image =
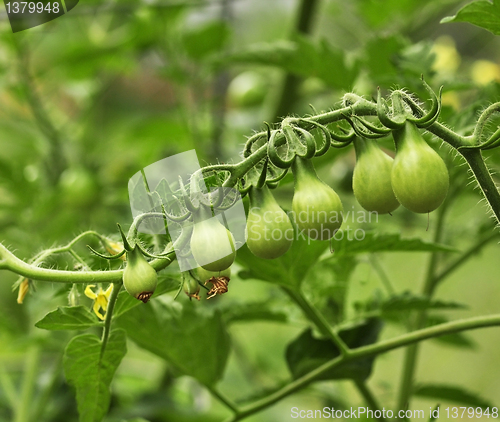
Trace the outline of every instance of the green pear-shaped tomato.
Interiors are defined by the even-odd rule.
[[[157,274],[155,270],[146,260],[139,248],[136,245],[133,250],[127,253],[127,263],[123,275],[123,283],[126,290],[130,295],[146,303],[155,291],[157,284]]]
[[[382,151],[374,140],[367,140],[357,137],[354,141],[354,145],[356,153],[356,163],[353,176],[353,189],[355,197],[361,206],[368,211],[372,211],[381,214],[389,213],[395,210],[400,205],[394,194],[391,183],[391,174],[393,163],[393,159]]]
[[[262,188],[252,187],[249,192],[250,206],[246,228],[246,243],[251,252],[257,257],[265,259],[274,259],[284,254],[290,247],[293,241],[294,232],[293,227],[287,214],[283,211],[274,198],[268,187],[264,185]]]
[[[227,277],[229,280],[231,276],[231,268],[228,268],[222,271],[212,272],[213,271],[208,271],[202,267],[197,268],[197,274],[201,283],[204,284],[213,277]]]
[[[396,148],[396,154],[391,174],[391,183],[397,199],[405,208],[417,213],[428,213],[439,207],[446,197],[449,185],[449,178],[446,166],[442,159],[426,142],[416,126],[407,120],[404,127],[393,131]]]
[[[292,165],[292,170],[295,179],[294,194],[292,202],[292,208],[294,213],[295,221],[300,231],[304,231],[309,238],[316,240],[327,240],[333,237],[342,224],[343,216],[343,207],[340,199],[336,192],[318,178],[311,161],[297,156]]]
[[[235,260],[236,252],[234,243],[234,239],[230,231],[223,226],[216,217],[211,217],[211,211],[202,209],[193,215],[195,224],[194,225],[190,244],[192,254],[198,265],[209,271],[217,272],[222,271],[230,267]]]
[[[199,302],[200,298],[199,294],[200,290],[200,286],[197,280],[188,272],[187,273],[183,273],[183,282],[182,286],[184,291],[186,294],[190,299],[194,298],[198,300]]]

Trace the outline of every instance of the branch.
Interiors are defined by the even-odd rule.
[[[111,329],[111,323],[115,304],[122,286],[121,282],[113,284],[113,289],[110,296],[107,309],[106,308],[106,313],[104,325],[101,342],[100,359],[102,359],[106,348],[110,333]]]
[[[319,378],[324,374],[345,362],[359,360],[367,357],[376,355],[425,340],[462,331],[487,327],[500,326],[500,314],[496,314],[489,316],[484,316],[467,319],[441,324],[420,330],[388,340],[371,345],[350,350],[349,355],[341,356],[331,360],[305,375],[295,380],[283,388],[268,396],[249,405],[240,408],[240,413],[227,419],[226,422],[236,422],[267,408],[284,398],[302,389]]]
[[[0,263],[6,263],[1,268],[9,270],[24,277],[35,280],[63,283],[117,283],[121,282],[124,270],[94,271],[71,271],[48,269],[29,264],[18,258],[7,249],[4,245],[0,243],[0,258],[3,258]],[[151,265],[157,272],[169,265],[175,257],[175,253],[172,251],[163,259],[157,259],[150,262]]]

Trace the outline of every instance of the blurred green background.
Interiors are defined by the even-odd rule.
[[[422,73],[435,89],[444,84],[442,121],[461,133],[469,133],[479,110],[498,100],[500,91],[500,41],[489,32],[465,23],[438,24],[443,17],[452,15],[466,2],[407,0],[335,0],[109,1],[86,0],[65,16],[38,27],[12,35],[5,12],[0,15],[0,241],[24,259],[51,245],[64,243],[87,228],[116,236],[116,222],[126,226],[131,222],[127,188],[128,179],[142,168],[170,155],[195,148],[201,164],[237,161],[246,136],[287,114],[311,114],[310,103],[319,111],[336,107],[345,91],[373,97],[379,85],[384,91],[401,86],[427,99],[419,78]],[[60,371],[60,354],[69,338],[65,333],[46,332],[33,326],[46,312],[66,303],[66,290],[39,282],[20,306],[11,287],[17,277],[4,271],[0,273],[0,373],[9,372],[17,388],[30,361],[29,346],[34,342],[43,345],[34,387],[37,393],[52,385],[49,398],[37,397],[32,406],[41,406],[41,421],[77,421],[74,398]],[[228,309],[247,302],[271,301],[288,315],[288,323],[266,321],[233,323],[230,328],[233,347],[220,389],[238,400],[286,381],[289,377],[283,355],[286,344],[304,328],[304,322],[275,285],[233,277],[231,292],[212,306]],[[113,395],[108,422],[142,416],[151,421],[220,421],[228,412],[190,377],[180,377],[167,363],[128,342],[129,350],[112,385]],[[499,333],[495,328],[466,334],[469,343],[457,345],[430,340],[423,347],[417,373],[418,382],[459,385],[500,406]],[[494,241],[439,287],[437,298],[469,304],[469,309],[446,313],[449,319],[498,312],[500,298],[498,247]],[[450,169],[452,186],[460,187],[450,206],[443,243],[465,250],[483,232],[495,227],[459,159],[444,146],[440,150]],[[348,315],[356,315],[356,304],[384,290],[368,255],[363,255],[345,276],[329,275],[324,267],[310,276],[305,291],[320,306],[334,284],[350,279],[347,300]],[[252,421],[289,421],[291,407],[319,409],[326,405],[358,406],[364,403],[350,382],[320,382],[247,420]],[[420,290],[428,255],[423,253],[380,253],[377,258],[399,293]],[[339,192],[346,209],[360,209],[353,197],[350,181],[355,160],[353,148],[331,152],[317,161],[318,174]],[[431,240],[435,215],[430,215],[430,230],[426,232],[427,218],[399,209],[392,218],[384,216],[370,226],[355,223],[355,227]],[[402,349],[379,357],[369,384],[383,403],[394,407],[403,353]],[[11,419],[4,375],[0,380],[0,421]],[[284,207],[291,207],[292,184],[283,183],[276,194]],[[411,408],[428,410],[437,401],[417,398]],[[402,326],[388,324],[382,335],[383,339],[403,332]],[[500,168],[500,155],[496,150],[487,154],[492,169]],[[392,150],[390,138],[380,143]]]

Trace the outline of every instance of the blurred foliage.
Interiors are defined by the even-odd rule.
[[[131,223],[126,182],[142,168],[168,156],[195,148],[201,164],[238,161],[244,137],[263,127],[263,121],[275,121],[284,75],[297,75],[299,99],[289,104],[288,114],[309,114],[311,104],[319,111],[335,107],[343,93],[352,91],[369,97],[395,87],[405,87],[425,100],[426,94],[419,80],[422,73],[434,88],[444,84],[442,121],[458,132],[469,135],[479,111],[500,98],[499,40],[487,31],[464,23],[439,24],[442,18],[458,13],[453,21],[478,22],[465,14],[478,7],[496,8],[498,2],[479,1],[462,9],[463,1],[381,0],[321,0],[310,33],[298,35],[294,30],[299,1],[225,0],[221,1],[173,0],[82,1],[68,14],[36,28],[13,34],[3,13],[0,22],[0,240],[24,259],[53,244],[63,244],[83,230],[92,229],[117,238],[116,222]],[[415,296],[422,279],[425,252],[440,251],[442,268],[454,260],[456,250],[464,250],[494,226],[477,203],[481,195],[469,185],[463,162],[444,147],[440,151],[446,158],[455,190],[442,241],[434,243],[425,218],[400,209],[395,215],[372,222],[348,220],[349,228],[371,231],[361,243],[336,242],[333,257],[324,243],[296,244],[288,254],[276,262],[262,262],[243,249],[234,268],[230,294],[204,303],[189,303],[184,295],[177,299],[181,304],[159,298],[145,307],[130,303],[123,291],[118,299],[119,323],[131,340],[113,384],[108,421],[220,421],[228,412],[200,386],[222,379],[221,390],[233,393],[236,401],[274,390],[294,375],[336,353],[309,331],[307,321],[277,286],[299,286],[329,321],[341,323],[354,318],[362,329],[364,315],[385,303],[385,319],[426,307],[433,309],[437,321],[447,320],[440,314],[471,315],[499,308],[487,300],[500,294],[497,286],[476,300],[476,283],[499,278],[497,261],[474,261],[473,279],[456,273],[453,280],[465,290],[444,286],[438,301],[429,304]],[[31,420],[76,422],[76,402],[67,382],[77,386],[83,375],[67,368],[67,380],[62,375],[62,352],[70,340],[70,331],[56,331],[58,313],[65,312],[70,287],[33,283],[23,305],[16,304],[12,273],[0,272],[0,422],[13,420],[12,408],[21,399],[12,392],[21,389],[30,401]],[[461,399],[461,405],[480,406],[499,397],[498,375],[490,367],[498,367],[497,340],[477,335],[449,338],[433,356],[436,361],[447,361],[451,352],[477,343],[490,346],[479,355],[456,355],[462,369],[423,365],[422,382],[415,395],[433,400],[415,402],[421,407]],[[350,149],[330,152],[316,161],[320,177],[339,189],[347,210],[358,210],[350,185],[355,153]],[[319,409],[332,403],[361,404],[361,398],[344,382],[327,388],[321,383],[294,397],[301,406]],[[373,386],[393,407],[396,379],[393,365],[369,361],[359,371],[363,379],[371,373]],[[78,289],[80,307],[71,309],[80,327],[91,331],[76,338],[92,347],[100,331],[89,322],[91,302]],[[303,335],[318,348],[305,363],[283,359]],[[252,421],[289,420],[289,402],[247,420]],[[284,207],[290,209],[292,186],[286,178],[275,194]],[[177,288],[178,277],[174,266],[166,272],[163,294]],[[500,156],[495,150],[485,153],[493,170],[500,168]],[[452,304],[472,301],[469,310],[454,311]],[[484,366],[467,369],[470,359],[484,360]],[[477,391],[478,395],[447,384],[455,382]],[[154,331],[146,331],[142,320],[155,321]],[[366,342],[374,341],[379,331],[378,321]],[[73,338],[69,351],[85,347]],[[380,145],[391,151],[393,143],[385,138]],[[380,267],[370,261],[381,252]],[[440,146],[426,134],[431,146]],[[389,326],[389,334],[402,327]],[[358,337],[351,344],[365,344]],[[62,258],[57,265],[70,265]]]

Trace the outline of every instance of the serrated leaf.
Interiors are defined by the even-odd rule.
[[[439,309],[463,309],[468,307],[463,304],[455,302],[446,302],[438,300],[431,300],[427,297],[415,295],[408,291],[390,298],[382,303],[380,309],[383,315],[395,312],[406,312],[414,310]]]
[[[96,315],[90,312],[87,307],[81,306],[66,306],[64,307],[59,307],[55,310],[48,313],[39,321],[34,325],[38,328],[49,330],[83,330],[95,326],[102,325],[102,322],[97,319]]]
[[[418,238],[408,239],[401,238],[400,234],[383,234],[367,232],[363,239],[357,240],[353,237],[345,236],[340,240],[333,240],[332,243],[336,255],[355,254],[371,252],[457,252],[454,248],[441,244],[426,242]]]
[[[230,345],[228,334],[219,312],[209,312],[199,307],[197,303],[184,303],[174,302],[172,298],[164,296],[130,310],[117,319],[116,324],[125,329],[129,337],[139,346],[168,361],[180,371],[197,379],[203,384],[212,385],[222,377],[228,357]]]
[[[358,261],[357,257],[353,255],[346,255],[335,257],[329,257],[316,263],[307,275],[303,284],[303,291],[311,300],[314,304],[324,315],[327,320],[335,324],[341,322],[345,315],[345,304],[351,277],[357,267]]]
[[[445,400],[455,402],[463,406],[479,407],[483,409],[489,408],[491,409],[494,405],[474,393],[470,392],[463,388],[449,385],[429,384],[422,384],[416,386],[413,391],[413,395],[421,397],[431,398],[441,400]]]
[[[271,308],[267,302],[261,302],[257,303],[232,303],[221,312],[226,323],[241,322],[264,321],[286,322],[288,318],[287,314],[281,310]]]
[[[340,352],[334,343],[329,339],[318,339],[313,336],[311,329],[307,329],[297,338],[288,345],[286,352],[286,358],[289,369],[294,379],[296,379],[327,362],[339,356]],[[373,318],[349,328],[345,328],[339,331],[339,335],[350,348],[356,348],[375,343],[382,326],[381,320]],[[360,360],[344,363],[332,369],[321,376],[319,380],[346,379],[351,379],[364,380],[369,377],[375,357],[371,356]]]
[[[246,245],[239,249],[237,255],[237,259],[246,269],[239,273],[240,278],[247,279],[259,279],[287,286],[299,287],[310,268],[317,262],[321,255],[328,247],[328,242],[320,241],[314,241],[307,239],[298,239],[295,237],[291,247],[285,254],[276,259],[270,260],[266,260],[258,258],[250,252]]]
[[[109,407],[110,399],[109,387],[115,372],[126,352],[126,339],[125,330],[115,329],[110,334],[103,356],[101,358],[101,340],[93,334],[85,334],[74,337],[67,346],[64,353],[63,364],[67,382],[75,388],[80,422],[100,422],[106,414]]]
[[[349,89],[358,75],[358,63],[349,66],[346,64],[345,53],[324,40],[317,43],[306,37],[296,35],[292,41],[281,41],[257,44],[230,54],[226,54],[217,60],[223,64],[234,63],[239,63],[275,66],[294,74],[305,77],[315,77],[322,80],[331,87],[339,89]]]
[[[456,15],[443,18],[440,23],[457,22],[467,22],[485,29],[496,35],[500,35],[500,0],[493,0],[493,2],[485,1],[476,1],[469,4],[460,9]]]

